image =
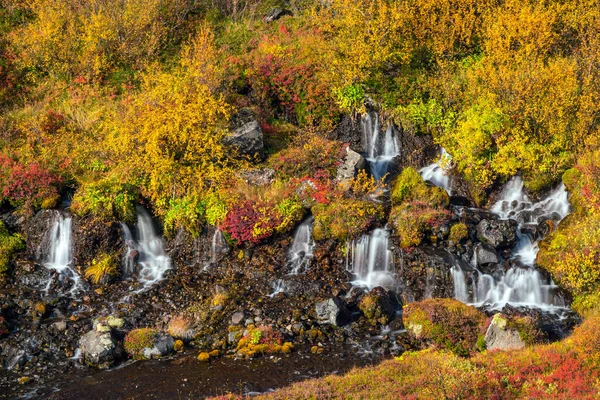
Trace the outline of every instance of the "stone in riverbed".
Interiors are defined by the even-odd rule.
[[[498,264],[499,260],[498,256],[495,250],[491,246],[484,244],[478,244],[475,249],[475,254],[478,267],[485,267],[494,266]]]
[[[351,315],[344,302],[340,297],[334,297],[316,304],[316,312],[319,323],[330,324],[336,326],[342,326],[351,321]]]
[[[245,316],[243,311],[238,311],[233,314],[231,320],[232,324],[237,325],[241,323],[243,321],[244,317]]]
[[[396,311],[399,307],[399,303],[394,295],[381,287],[375,287],[366,295],[362,297],[358,306],[371,325],[375,325],[379,324],[386,325],[394,318]]]
[[[117,358],[117,347],[109,329],[108,331],[95,329],[85,334],[80,338],[79,345],[82,352],[82,356],[84,361],[88,366],[100,369],[105,369],[111,366]]]

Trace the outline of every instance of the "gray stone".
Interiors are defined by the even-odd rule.
[[[517,236],[518,223],[512,219],[506,220],[494,220],[482,219],[476,227],[477,232],[477,236],[480,241],[489,245],[497,249],[506,249],[511,248],[516,244],[518,239]]]
[[[479,243],[475,249],[475,254],[477,266],[482,267],[488,266],[492,264],[498,264],[499,260],[498,256],[494,248],[493,248],[488,245]]]
[[[66,321],[57,321],[59,322],[55,322],[52,324],[53,328],[60,332],[62,332],[66,330],[67,329],[67,325]]]
[[[92,330],[80,337],[79,346],[82,352],[82,358],[87,365],[95,368],[104,369],[108,368],[115,362],[117,351],[117,346],[111,335],[110,330],[106,331]]]
[[[293,15],[291,11],[283,9],[284,8],[278,7],[274,7],[274,8],[270,10],[268,14],[263,18],[265,22],[272,22],[277,20],[284,16],[291,16]]]
[[[244,319],[245,316],[243,311],[238,311],[233,314],[231,320],[232,324],[237,325],[241,323]]]
[[[338,168],[337,173],[337,178],[339,181],[343,181],[351,179],[355,177],[358,171],[362,170],[366,167],[366,162],[364,158],[358,153],[347,147],[346,150],[346,155],[342,163]]]
[[[489,350],[508,350],[521,349],[526,346],[525,342],[522,340],[518,331],[507,327],[507,319],[500,314],[496,314],[492,320],[486,332],[485,338],[486,348]]]
[[[257,155],[260,159],[264,159],[264,150],[263,133],[258,122],[250,109],[242,109],[231,117],[230,126],[230,134],[224,140],[225,144],[236,147],[241,155],[253,157]]]
[[[350,322],[351,316],[343,300],[338,297],[334,297],[316,304],[316,312],[319,323],[330,324],[336,326],[342,326]]]

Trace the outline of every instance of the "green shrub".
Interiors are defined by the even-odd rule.
[[[200,234],[201,226],[205,219],[205,204],[197,199],[195,196],[187,196],[183,198],[171,199],[169,203],[169,207],[164,217],[164,230],[167,235],[172,236],[178,228],[182,228],[191,233],[193,237],[197,237]]]
[[[312,212],[315,218],[315,223],[313,233],[315,240],[334,239],[345,240],[354,238],[367,230],[375,222],[384,217],[383,207],[379,204],[367,201],[354,199],[340,199],[328,204],[318,204],[312,207]]]
[[[94,183],[86,184],[80,187],[76,192],[73,198],[71,208],[74,213],[81,216],[90,214],[96,216],[109,219],[116,219],[125,222],[134,222],[136,218],[135,202],[140,198],[137,189],[131,185],[115,182],[109,179]]]
[[[478,349],[478,343],[484,332],[487,317],[474,307],[466,305],[459,301],[452,299],[429,299],[406,305],[403,310],[403,321],[405,326],[415,337],[440,348],[449,350],[460,356],[468,356]]]
[[[10,264],[10,258],[15,252],[20,251],[25,249],[25,244],[21,237],[17,235],[11,235],[6,227],[2,221],[0,221],[0,278],[7,274]]]

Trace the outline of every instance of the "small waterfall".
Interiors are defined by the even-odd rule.
[[[215,264],[217,261],[218,255],[226,253],[229,249],[228,245],[221,231],[216,227],[212,238],[210,258],[210,264]]]
[[[72,221],[71,217],[67,217],[57,211],[57,217],[51,229],[49,239],[49,253],[44,264],[47,269],[56,270],[60,275],[60,280],[67,279],[73,282],[70,291],[71,295],[75,296],[79,292],[84,290],[80,276],[72,267],[73,256],[72,255]],[[52,281],[49,281],[45,291],[48,291]]]
[[[386,229],[376,229],[369,235],[363,235],[359,240],[352,243],[349,250],[351,251],[348,269],[355,274],[356,278],[352,283],[358,286],[364,286],[370,289],[378,286],[382,286],[388,289],[395,287],[393,256],[392,252],[389,248],[389,240],[390,232]]]
[[[271,284],[273,291],[269,296],[269,297],[274,298],[277,294],[281,293],[285,293],[287,290],[287,286],[284,280],[282,279],[278,279],[272,283]]]
[[[157,234],[153,224],[153,220],[147,211],[138,207],[137,240],[134,239],[128,227],[123,224],[123,235],[128,247],[128,254],[135,250],[138,252],[139,256],[138,262],[141,267],[138,278],[139,281],[147,288],[164,279],[164,275],[171,267],[171,260],[165,253],[162,238]],[[127,255],[127,259],[124,266],[126,271],[133,273],[135,261],[134,258]]]
[[[367,153],[366,161],[368,162],[371,173],[377,179],[381,179],[388,171],[389,165],[393,158],[400,154],[400,147],[396,135],[396,130],[392,124],[388,125],[384,135],[382,133],[378,114],[375,112],[370,112],[363,116],[361,123],[365,146]]]
[[[458,300],[467,303],[469,299],[468,296],[468,292],[466,278],[465,274],[459,266],[453,265],[451,269],[451,272],[454,284],[454,297]]]
[[[309,265],[310,261],[313,257],[313,251],[315,244],[312,238],[312,231],[314,218],[311,217],[306,220],[301,224],[300,224],[296,230],[293,243],[288,253],[288,262],[291,267],[291,274],[294,275],[305,272]]]
[[[448,168],[453,158],[448,154],[444,148],[441,148],[441,153],[439,159],[435,162],[423,168],[419,171],[423,180],[425,181],[429,181],[435,185],[444,189],[450,196],[451,192],[451,179],[448,173]]]
[[[531,200],[524,190],[524,185],[522,180],[519,176],[515,176],[507,183],[502,192],[500,200],[490,209],[504,219],[513,219],[520,223],[517,232],[519,240],[511,251],[510,260],[514,263],[498,278],[475,270],[473,278],[473,294],[472,303],[477,306],[485,305],[493,309],[502,309],[506,304],[551,310],[567,307],[566,303],[552,279],[544,277],[535,267],[535,262],[539,249],[538,245],[539,239],[535,239],[523,229],[529,226],[534,226],[549,219],[559,222],[571,211],[565,186],[561,184],[544,199],[536,203]],[[455,289],[455,297],[461,301],[468,302],[468,294],[465,301],[463,289],[467,284],[464,272],[452,271]],[[471,264],[478,265],[475,257]]]

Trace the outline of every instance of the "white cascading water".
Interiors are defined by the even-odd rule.
[[[71,295],[75,296],[79,292],[84,290],[82,284],[80,275],[72,268],[72,221],[71,217],[67,217],[58,211],[56,219],[50,231],[49,253],[44,264],[47,269],[56,270],[60,275],[60,279],[67,279],[73,282],[70,291]],[[45,291],[48,291],[52,281],[49,281]]]
[[[301,224],[300,224],[296,230],[293,243],[288,253],[288,262],[291,267],[291,274],[295,275],[306,272],[310,262],[313,257],[313,251],[315,244],[312,236],[313,224],[314,218],[311,217],[306,220]]]
[[[147,288],[164,279],[164,275],[171,267],[171,260],[165,253],[162,238],[155,231],[152,219],[148,212],[142,208],[138,208],[137,240],[134,239],[129,229],[124,225],[123,232],[125,240],[128,246],[128,253],[133,250],[137,250],[139,254],[138,262],[141,267],[138,278],[139,282]],[[126,270],[133,269],[133,260],[129,259],[132,265],[125,265]]]
[[[425,181],[429,181],[435,185],[444,189],[450,196],[451,192],[451,179],[448,173],[448,169],[451,164],[452,158],[446,151],[444,148],[441,148],[441,152],[437,161],[423,168],[419,171],[423,180]]]
[[[466,280],[466,277],[463,271],[459,266],[453,265],[451,269],[451,272],[454,283],[454,297],[458,300],[465,303],[469,303],[468,288]]]
[[[353,241],[347,248],[348,256],[347,269],[355,275],[356,279],[351,283],[357,286],[362,286],[371,289],[378,286],[381,286],[387,289],[391,289],[395,287],[394,271],[393,254],[389,247],[389,240],[390,232],[386,229],[376,229],[369,235],[364,235],[356,241]]]
[[[389,165],[392,159],[400,154],[400,147],[392,124],[389,124],[384,134],[382,134],[378,113],[374,112],[370,112],[363,116],[361,125],[364,138],[365,147],[367,152],[367,156],[366,161],[368,162],[370,170],[375,179],[381,179],[388,171]]]
[[[229,248],[224,236],[221,231],[216,227],[212,239],[210,257],[210,264],[215,264],[217,261],[218,255],[227,252]]]
[[[546,220],[551,219],[558,222],[568,215],[570,208],[568,200],[568,195],[563,183],[546,198],[536,203],[532,202],[524,191],[523,181],[519,176],[515,176],[506,185],[502,193],[501,199],[490,209],[504,219],[513,219],[519,222],[519,227],[517,233],[519,240],[511,252],[511,261],[518,263],[505,270],[499,280],[489,275],[476,270],[472,281],[473,290],[472,303],[479,306],[484,304],[499,309],[508,304],[515,306],[524,306],[551,310],[567,306],[564,300],[558,293],[558,288],[551,279],[545,277],[535,267],[535,261],[539,250],[538,243],[539,239],[535,239],[523,231],[528,225],[533,226]],[[463,289],[467,284],[464,272],[459,273],[453,272],[456,299],[465,301],[457,296],[464,296]],[[476,260],[472,263],[476,266]]]
[[[277,279],[277,280],[270,284],[273,291],[273,292],[268,296],[272,298],[274,297],[280,293],[285,293],[287,289],[287,285],[283,279]]]

